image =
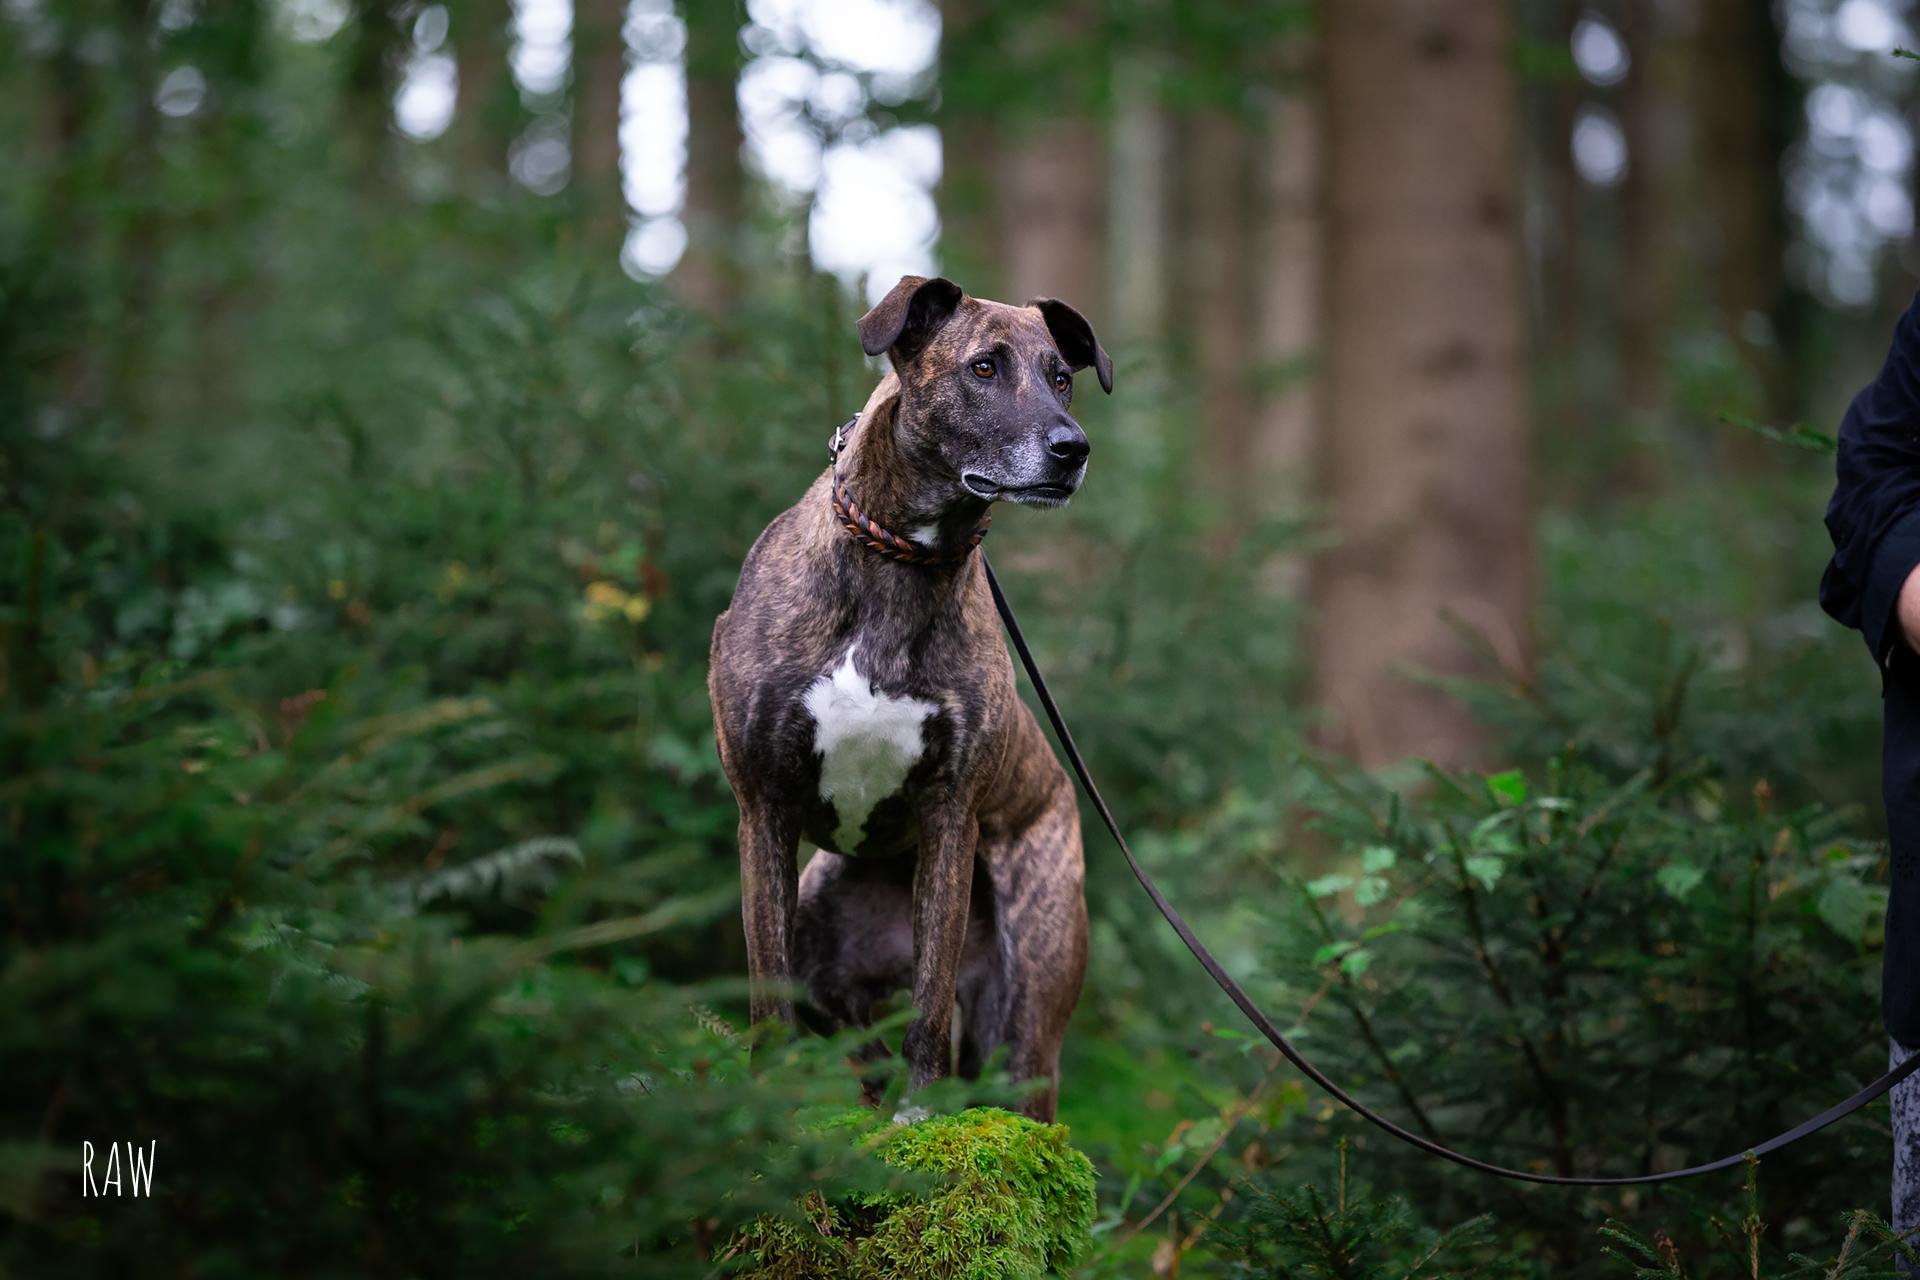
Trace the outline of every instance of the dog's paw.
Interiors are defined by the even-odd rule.
[[[914,1124],[929,1118],[932,1113],[926,1108],[918,1105],[906,1104],[898,1108],[892,1118],[893,1124]]]

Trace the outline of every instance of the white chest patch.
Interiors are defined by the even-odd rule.
[[[850,649],[840,667],[816,680],[806,691],[803,703],[816,722],[814,749],[822,756],[819,794],[836,809],[838,851],[848,855],[859,845],[869,815],[880,801],[898,790],[923,752],[923,723],[939,709],[935,703],[921,699],[892,697],[876,692],[870,680],[855,669],[855,649]]]

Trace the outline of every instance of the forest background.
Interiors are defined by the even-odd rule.
[[[682,1274],[749,1265],[741,1224],[897,1178],[806,1118],[852,1105],[840,1045],[804,1040],[747,1069],[733,804],[717,765],[704,685],[708,634],[751,539],[824,465],[822,445],[872,385],[852,321],[903,272],[943,271],[982,297],[1061,296],[1091,318],[1118,365],[1114,397],[1081,396],[1092,478],[1066,513],[1005,512],[990,543],[1089,758],[1151,866],[1225,960],[1335,1074],[1416,1129],[1483,1156],[1554,1172],[1634,1172],[1733,1151],[1826,1105],[1882,1069],[1877,675],[1859,643],[1817,610],[1832,432],[1915,287],[1916,11],[1898,0],[1297,0],[950,0],[7,0],[0,12],[0,808],[0,1268],[54,1274]],[[1061,1118],[1099,1176],[1075,1275],[1729,1274],[1873,1274],[1888,1152],[1885,1104],[1738,1177],[1651,1191],[1566,1192],[1489,1183],[1389,1146],[1274,1065],[1089,831],[1094,963],[1067,1050]],[[152,1202],[80,1200],[79,1143],[156,1139],[163,1155]]]

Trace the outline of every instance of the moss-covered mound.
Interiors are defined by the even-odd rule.
[[[1021,1280],[1065,1268],[1083,1249],[1095,1207],[1093,1169],[1087,1158],[1069,1146],[1066,1127],[1040,1124],[995,1108],[979,1108],[891,1128],[873,1148],[873,1153],[893,1167],[933,1174],[936,1187],[927,1195],[886,1194],[853,1196],[838,1204],[814,1195],[798,1205],[798,1219],[760,1219],[741,1232],[734,1245],[735,1257],[752,1260],[742,1274],[762,1280]]]

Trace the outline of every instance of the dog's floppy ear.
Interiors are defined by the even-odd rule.
[[[958,285],[944,278],[926,278],[910,275],[902,277],[886,296],[858,321],[857,326],[864,352],[870,356],[892,351],[905,360],[921,352],[939,328],[954,312],[964,295]]]
[[[1090,366],[1094,368],[1103,391],[1111,395],[1113,383],[1111,358],[1098,341],[1089,322],[1072,306],[1053,298],[1036,298],[1027,305],[1039,310],[1060,352],[1075,372]]]

